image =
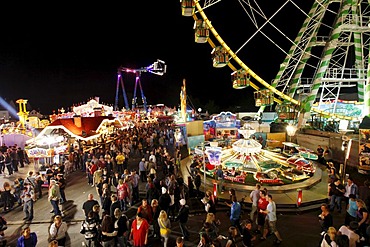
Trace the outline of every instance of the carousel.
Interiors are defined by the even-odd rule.
[[[198,147],[193,158],[200,159],[200,163],[204,162],[204,166],[200,167],[201,171],[206,173],[209,177],[213,177],[218,166],[221,166],[224,174],[224,179],[233,182],[242,184],[253,185],[257,182],[268,185],[279,185],[295,183],[308,179],[315,173],[316,167],[312,160],[306,159],[298,154],[296,155],[288,156],[283,153],[279,153],[263,149],[261,143],[251,136],[257,131],[248,124],[244,124],[237,132],[243,137],[234,142],[228,147],[219,147],[215,145],[210,145],[203,148],[204,152]]]

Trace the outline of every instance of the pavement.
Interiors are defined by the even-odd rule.
[[[311,210],[303,211],[296,210],[288,211],[284,211],[278,208],[278,229],[282,235],[283,241],[279,246],[309,247],[318,246],[321,238],[320,233],[320,227],[317,216],[320,212],[319,205],[315,205]],[[85,173],[81,171],[77,171],[67,177],[67,183],[66,196],[68,201],[62,205],[62,209],[65,215],[63,219],[68,225],[68,233],[66,246],[81,246],[84,239],[82,234],[79,233],[81,223],[84,218],[83,212],[81,208],[89,193],[97,195],[95,189],[88,185]],[[16,241],[23,226],[29,224],[32,231],[36,232],[38,238],[38,242],[37,246],[47,247],[48,229],[52,221],[51,206],[47,199],[47,188],[44,192],[44,197],[36,202],[34,207],[35,215],[34,219],[31,223],[27,223],[22,220],[24,216],[21,207],[16,207],[11,211],[3,214],[8,221],[8,229],[4,232],[8,242],[8,246],[16,246]],[[190,235],[190,240],[185,242],[187,247],[197,246],[199,242],[199,232],[206,215],[202,208],[200,198],[189,198],[187,203],[189,204],[191,211],[188,224]],[[221,201],[228,199],[228,193],[225,193],[220,196],[220,202],[217,206],[217,210],[216,217],[222,222],[220,228],[220,233],[227,236],[228,227],[230,226],[229,215],[229,208]],[[278,205],[288,205],[295,204],[297,192],[292,191],[283,193],[275,191],[274,198]],[[311,188],[313,190],[305,190],[303,196],[304,202],[308,201],[312,197],[316,198],[313,194],[325,195],[325,181],[322,185],[317,184]],[[17,176],[25,177],[28,171],[33,169],[33,165],[26,165],[26,168],[20,168],[18,173],[8,178],[0,177],[0,186],[6,181],[13,181]],[[175,246],[175,238],[181,235],[178,222],[172,222],[172,231],[168,246]],[[274,246],[274,236],[269,236],[268,239],[263,241],[257,236],[254,246],[266,247],[269,246]],[[344,221],[344,212],[341,214],[334,212],[334,226],[338,229]],[[190,157],[182,160],[181,170],[185,179],[187,176],[186,171]],[[139,203],[131,207],[125,214],[132,219],[136,213]],[[148,243],[153,247],[164,245],[157,239],[150,238]],[[140,158],[132,158],[129,163],[129,169],[136,168]],[[249,194],[251,188],[236,191],[238,198]],[[246,205],[243,209],[242,220],[248,217],[249,209]],[[145,191],[145,184],[140,182],[140,194],[143,198]],[[237,239],[239,245],[241,240],[239,236]],[[225,245],[226,241],[224,239],[221,246]],[[246,199],[248,203],[249,195]]]

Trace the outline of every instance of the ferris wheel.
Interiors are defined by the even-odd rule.
[[[181,8],[183,16],[193,17],[195,42],[200,43],[208,43],[212,46],[211,57],[214,68],[230,67],[232,71],[231,78],[233,88],[240,89],[251,87],[255,90],[254,95],[256,102],[256,106],[260,106],[259,112],[263,112],[266,106],[276,105],[275,109],[281,119],[295,123],[300,126],[310,119],[313,112],[328,118],[350,120],[359,120],[369,113],[369,88],[367,88],[369,75],[370,17],[369,0],[339,1],[315,0],[309,1],[295,0],[277,0],[273,1],[265,0],[224,1],[220,0],[181,0]],[[364,108],[348,110],[348,106],[341,108],[343,94],[353,94],[358,105],[365,104]],[[267,75],[266,71],[274,73],[271,78],[263,79]],[[278,65],[273,57],[280,59]]]

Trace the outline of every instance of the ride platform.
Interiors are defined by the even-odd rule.
[[[313,176],[305,180],[293,184],[275,185],[266,185],[262,184],[260,188],[266,188],[268,192],[273,196],[273,200],[275,201],[279,212],[292,213],[298,213],[306,211],[317,210],[322,203],[328,203],[328,174],[325,166],[315,162],[316,170]],[[224,181],[225,192],[217,195],[218,203],[220,206],[227,205],[224,203],[230,200],[228,191],[231,189],[235,189],[238,201],[243,201],[243,208],[247,210],[251,208],[252,203],[249,197],[250,193],[256,187],[235,182]],[[188,156],[181,161],[181,170],[186,186],[188,183],[188,177],[191,176],[190,167],[192,157]],[[219,182],[207,176],[206,182],[202,181],[201,191],[209,190],[213,190],[213,184]],[[297,204],[298,198],[298,190],[302,190],[302,200],[300,205]],[[225,206],[225,210],[229,210],[229,208]],[[204,210],[202,207],[200,210]]]

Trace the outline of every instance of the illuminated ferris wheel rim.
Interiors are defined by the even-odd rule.
[[[259,76],[240,59],[237,55],[226,43],[221,37],[216,30],[208,18],[198,0],[194,0],[195,6],[197,10],[197,13],[199,13],[209,29],[213,35],[219,43],[226,51],[234,61],[252,77],[256,80],[267,89],[280,97],[285,101],[289,102],[299,107],[301,104],[299,101],[285,94],[274,87],[268,83]],[[360,120],[356,117],[351,117],[324,111],[317,108],[311,107],[310,111],[318,113],[324,116],[329,117],[334,119],[353,120]],[[254,89],[258,91],[260,88],[254,83],[250,82],[250,86]],[[216,46],[209,37],[208,42],[213,49]],[[237,70],[229,61],[228,65],[233,71]],[[282,100],[275,98],[274,97],[274,101],[281,105]],[[218,0],[214,1],[207,1],[212,2],[208,6],[215,4],[222,0]],[[193,16],[194,20],[198,20],[198,18],[194,12]]]

